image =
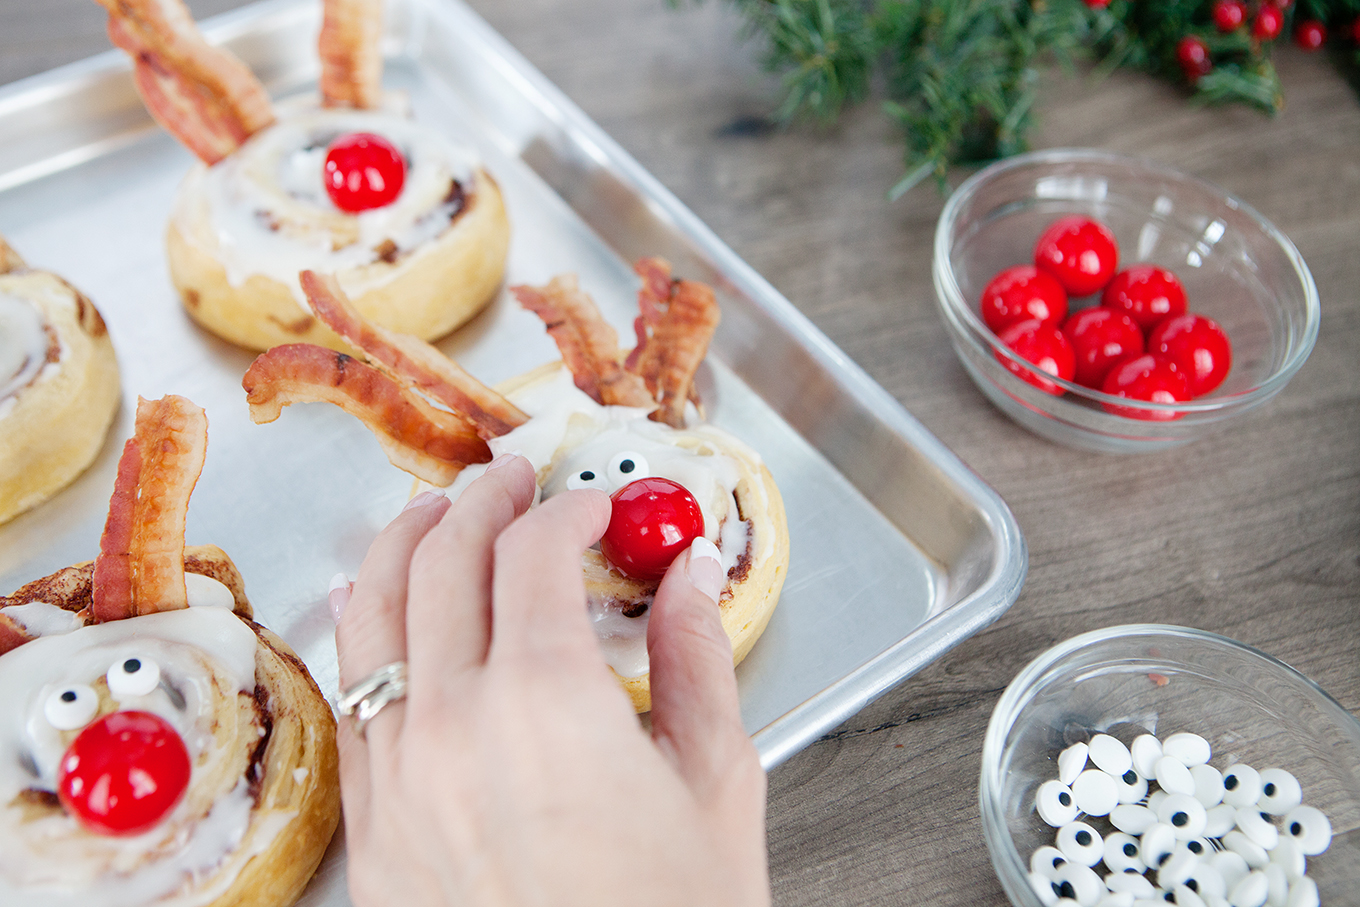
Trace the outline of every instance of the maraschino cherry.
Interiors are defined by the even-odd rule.
[[[328,194],[337,207],[347,212],[355,213],[385,206],[392,203],[400,194],[404,184],[406,164],[399,150],[385,138],[371,133],[355,133],[340,136],[329,147],[324,164],[324,183]]]
[[[1055,278],[1071,296],[1084,296],[1100,291],[1116,272],[1118,258],[1118,247],[1113,233],[1103,224],[1088,217],[1073,215],[1060,218],[1048,227],[1036,243],[1034,254],[1034,265]]]
[[[100,835],[121,836],[137,834],[156,824],[178,803],[187,788],[192,766],[184,743],[174,728],[156,714],[138,711],[118,711],[106,715],[87,726],[69,746],[58,767],[58,797],[65,807],[87,830]]]
[[[704,523],[702,511],[692,494],[679,483],[660,477],[649,477],[632,482],[613,492],[611,521],[600,542],[601,551],[610,564],[629,577],[646,580],[660,579],[675,558],[703,533]]]

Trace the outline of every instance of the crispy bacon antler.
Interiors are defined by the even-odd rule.
[[[138,400],[135,436],[126,443],[119,465],[109,512],[95,565],[91,619],[98,622],[188,607],[184,576],[184,535],[189,499],[203,466],[207,441],[207,420],[204,411],[186,398],[170,395],[156,401]]]
[[[601,404],[652,408],[657,403],[638,376],[627,371],[621,366],[622,354],[618,344],[618,334],[603,318],[593,300],[580,289],[575,274],[558,275],[544,287],[516,286],[510,288],[522,306],[540,317],[561,353],[565,364],[572,374],[577,387]]]
[[[320,83],[323,107],[375,108],[379,105],[381,98],[382,59],[380,45],[383,28],[383,0],[324,0],[323,19],[318,45],[322,68]]]
[[[301,284],[313,310],[322,321],[362,354],[367,362],[397,381],[446,406],[475,428],[480,437],[488,440],[506,433],[527,420],[528,416],[500,394],[478,381],[433,346],[413,336],[394,332],[368,322],[354,309],[334,277],[304,270],[301,275]]]
[[[381,371],[343,353],[308,344],[293,344],[273,348],[256,358],[243,379],[252,420],[260,424],[277,420],[284,406],[300,402],[329,402],[360,419],[375,435],[392,464],[434,485],[448,486],[465,465],[490,461],[490,449],[469,424],[426,403],[420,396]]]
[[[212,164],[234,151],[250,136],[275,120],[267,92],[246,66],[226,50],[212,47],[202,36],[182,0],[96,0],[109,11],[108,33],[112,41],[133,59],[135,83],[147,107],[156,120],[205,163]]]
[[[713,289],[700,282],[672,279],[670,265],[660,258],[646,258],[635,263],[635,272],[644,279],[638,295],[640,314],[635,322],[638,344],[626,360],[625,367],[640,376],[659,405],[650,418],[678,428],[683,426],[685,404],[693,396],[693,380],[719,322],[720,314]]]

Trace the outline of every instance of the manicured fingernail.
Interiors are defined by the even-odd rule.
[[[444,491],[435,489],[437,490],[428,490],[421,493],[410,499],[403,509],[403,513],[409,510],[419,507],[428,505],[437,501],[445,497]]]
[[[523,455],[517,451],[500,454],[490,462],[486,468],[487,472],[504,466]]]
[[[685,574],[693,586],[716,604],[723,587],[725,578],[722,570],[719,551],[715,545],[703,536],[698,536],[689,548]]]
[[[337,573],[332,579],[329,586],[328,599],[333,619],[338,623],[351,595],[351,584],[347,576],[343,573]]]

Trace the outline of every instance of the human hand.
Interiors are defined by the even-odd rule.
[[[715,604],[724,579],[717,557],[698,543],[671,566],[654,600],[648,630],[653,711],[650,737],[603,659],[586,612],[580,553],[597,540],[609,523],[610,499],[596,491],[564,492],[529,512],[535,490],[532,466],[521,457],[501,459],[451,504],[441,496],[418,497],[375,539],[350,593],[333,591],[342,689],[392,661],[408,662],[408,696],[383,708],[360,736],[342,720],[339,739],[351,898],[358,907],[449,905],[761,905],[769,902],[764,835],[765,777],[740,721],[731,649]]]

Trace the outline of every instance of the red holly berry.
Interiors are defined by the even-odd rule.
[[[984,322],[994,332],[998,334],[1013,324],[1033,318],[1046,323],[1057,323],[1066,317],[1068,308],[1067,295],[1056,279],[1032,265],[1021,265],[1005,269],[997,274],[982,291],[980,309]]]
[[[1195,35],[1187,35],[1178,42],[1177,49],[1177,59],[1188,82],[1194,84],[1198,79],[1212,70],[1212,62],[1210,58],[1208,48],[1204,41]]]
[[[1351,23],[1350,32],[1353,42],[1360,45],[1360,15]]]
[[[649,477],[632,482],[613,492],[611,521],[600,542],[602,553],[609,562],[625,575],[638,579],[660,579],[673,561],[704,529],[703,513],[693,495],[679,483],[660,477]]]
[[[1107,373],[1119,361],[1141,354],[1144,349],[1144,337],[1141,329],[1128,314],[1098,305],[1073,314],[1061,327],[1073,347],[1075,359],[1075,381],[1087,387],[1100,388]]]
[[[1272,3],[1267,2],[1262,4],[1257,13],[1252,30],[1253,37],[1262,41],[1274,40],[1280,34],[1283,24],[1283,13],[1280,8]]]
[[[1036,243],[1034,254],[1035,265],[1055,278],[1071,296],[1085,296],[1099,291],[1115,273],[1118,261],[1118,247],[1113,233],[1104,225],[1087,217],[1074,215],[1060,218],[1047,228]]]
[[[1165,269],[1150,264],[1138,264],[1116,274],[1106,287],[1102,295],[1101,304],[1106,307],[1127,313],[1143,330],[1149,330],[1164,318],[1185,313],[1187,306],[1185,290],[1175,274]]]
[[[1084,0],[1085,4],[1092,9],[1103,9],[1107,7],[1112,0]]]
[[[1042,372],[1069,381],[1073,380],[1075,373],[1075,356],[1070,342],[1056,325],[1032,319],[1014,324],[999,335],[1002,342],[1023,359],[1037,367]],[[996,357],[1005,368],[1025,381],[1054,396],[1062,396],[1066,391],[1061,386],[1038,375],[997,352]]]
[[[165,720],[150,712],[121,711],[108,714],[85,727],[70,745],[59,764],[58,798],[87,830],[102,835],[133,835],[152,827],[177,804],[187,788],[191,771],[190,757],[178,733]]]
[[[1295,43],[1301,48],[1309,52],[1319,50],[1326,41],[1326,29],[1323,23],[1317,20],[1309,19],[1299,23],[1296,28],[1294,34]]]
[[[1231,32],[1242,26],[1246,19],[1248,10],[1246,4],[1243,0],[1217,0],[1212,9],[1212,14],[1215,24],[1219,31],[1226,33]]]
[[[355,133],[342,136],[334,141],[328,149],[324,166],[324,182],[328,194],[337,207],[347,212],[355,213],[388,205],[400,195],[404,182],[406,165],[400,151],[383,137],[368,133]]]
[[[1107,375],[1101,389],[1105,394],[1137,400],[1165,404],[1186,402],[1191,399],[1185,375],[1169,360],[1150,353],[1123,361],[1113,367]],[[1147,421],[1172,421],[1182,418],[1183,414],[1107,404],[1102,404],[1105,410],[1114,414]]]
[[[1231,346],[1225,333],[1219,325],[1211,319],[1197,314],[1183,314],[1160,321],[1148,337],[1147,351],[1173,361],[1179,370],[1186,375],[1188,389],[1191,395],[1197,397],[1213,390],[1221,384],[1231,368]]]

